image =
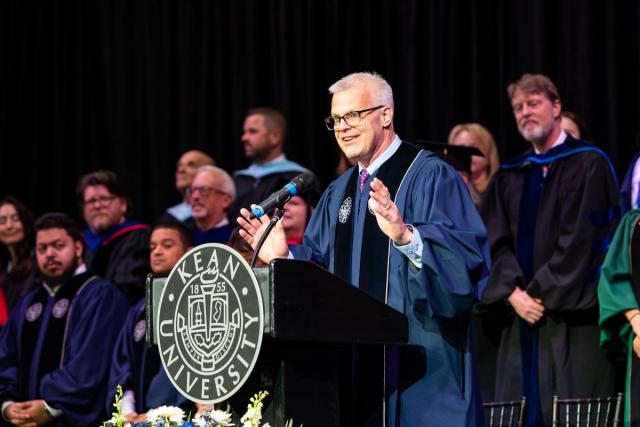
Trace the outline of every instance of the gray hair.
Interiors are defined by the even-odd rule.
[[[218,176],[221,182],[221,186],[220,190],[231,196],[232,202],[236,199],[236,188],[233,180],[231,176],[224,170],[216,166],[210,165],[203,165],[197,169],[196,176],[201,173],[211,173]]]
[[[356,86],[365,86],[369,91],[371,96],[376,103],[381,105],[394,106],[393,93],[391,86],[388,83],[381,75],[375,72],[358,72],[347,75],[330,86],[328,90],[331,95],[350,89]]]

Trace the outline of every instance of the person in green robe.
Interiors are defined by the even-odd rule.
[[[640,402],[639,398],[640,386],[640,228],[640,210],[631,210],[623,217],[614,236],[603,264],[598,287],[598,294],[600,311],[601,345],[615,352],[627,352],[627,363],[625,387],[625,407],[624,426],[640,426]]]

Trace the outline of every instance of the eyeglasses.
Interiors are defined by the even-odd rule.
[[[373,111],[384,107],[384,105],[374,107],[370,108],[356,111],[351,111],[341,116],[330,116],[324,119],[325,124],[328,130],[332,131],[335,130],[336,126],[340,127],[339,126],[341,120],[344,120],[347,126],[351,127],[355,127],[361,124],[362,120],[362,113]]]
[[[186,195],[189,197],[193,195],[194,193],[199,192],[201,196],[206,197],[207,197],[211,194],[226,195],[227,193],[221,190],[211,187],[206,187],[202,186],[204,187],[191,187],[186,189]]]
[[[117,197],[118,196],[109,196],[107,197],[99,197],[86,200],[83,202],[85,207],[91,206],[95,206],[97,204],[101,207],[105,208],[109,206]]]

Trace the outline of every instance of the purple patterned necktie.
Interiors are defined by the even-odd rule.
[[[370,176],[367,170],[365,169],[360,170],[359,183],[360,192],[362,192],[366,183]]]

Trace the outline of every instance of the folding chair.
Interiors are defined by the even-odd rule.
[[[526,397],[523,396],[520,401],[494,402],[484,403],[483,406],[485,413],[485,424],[489,427],[520,427],[524,425],[524,421],[526,408]]]
[[[555,427],[563,426],[606,427],[610,426],[615,427],[622,425],[621,412],[623,397],[623,393],[618,393],[616,396],[600,398],[564,399],[560,399],[556,396],[553,397],[552,420],[552,426]]]

